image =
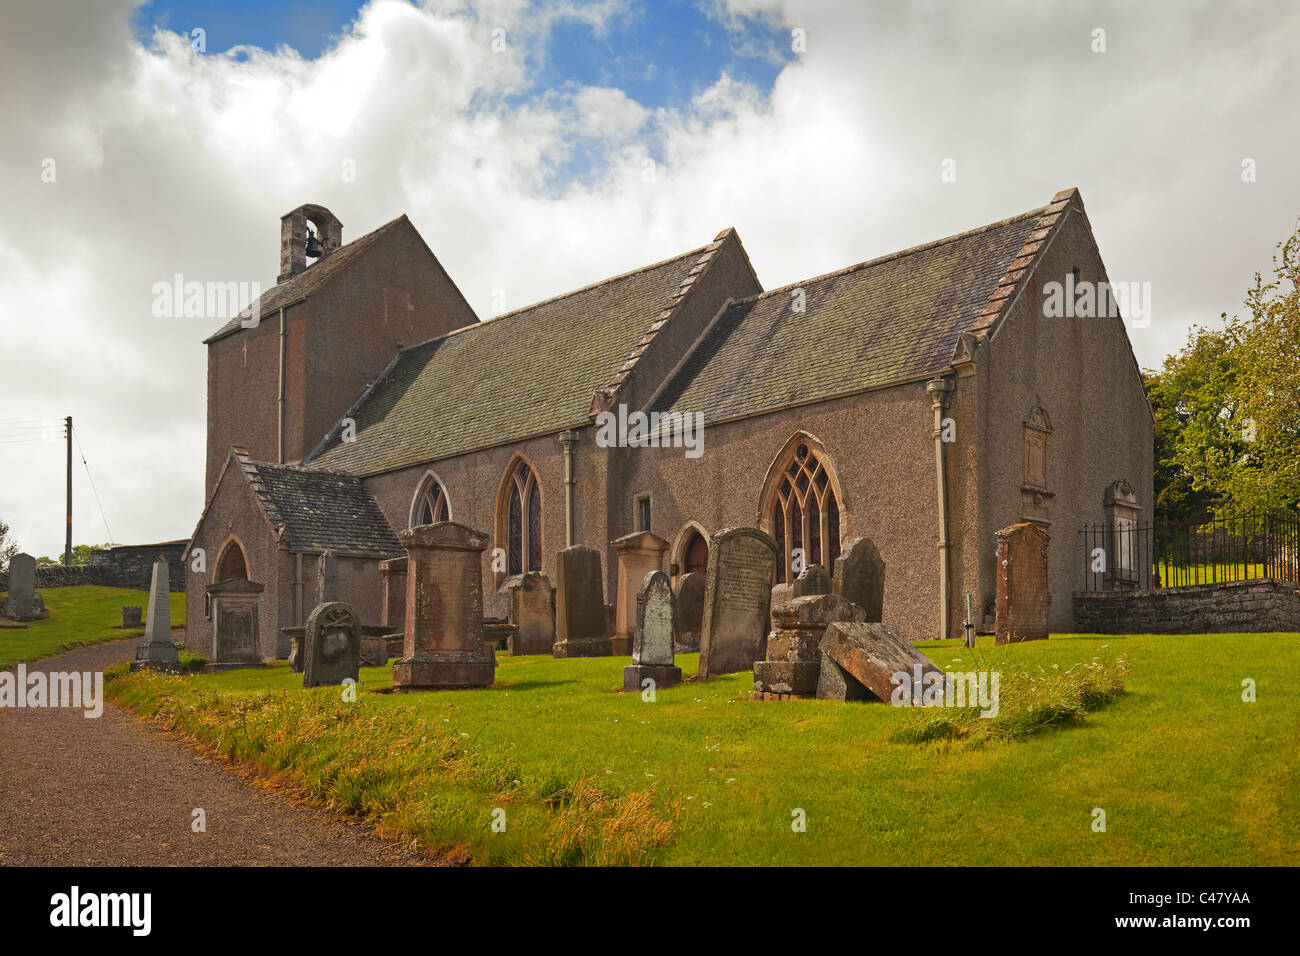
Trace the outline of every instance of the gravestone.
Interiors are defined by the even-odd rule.
[[[865,622],[864,610],[836,595],[817,594],[797,598],[784,606],[772,608],[773,631],[768,635],[766,660],[754,662],[754,685],[753,698],[757,700],[778,700],[816,696],[821,665],[820,643],[828,625],[835,622]]]
[[[644,680],[651,680],[656,691],[681,684],[681,669],[674,664],[674,639],[676,599],[667,574],[660,570],[654,570],[646,575],[638,592],[635,630],[633,646],[633,663],[624,668],[624,691],[642,691]]]
[[[517,627],[516,633],[511,636],[508,643],[509,654],[513,656],[543,654],[551,654],[556,639],[556,607],[555,590],[544,573],[533,571],[519,575],[511,579],[508,585],[510,596],[510,622]]]
[[[831,576],[824,567],[818,564],[812,564],[805,568],[801,574],[797,577],[792,587],[792,599],[815,595],[831,594]]]
[[[361,652],[361,624],[351,607],[343,602],[332,601],[318,604],[308,617],[303,642],[303,688],[338,685],[348,678],[358,680]]]
[[[130,666],[131,672],[145,669],[174,671],[179,669],[179,658],[175,644],[171,641],[169,586],[169,566],[165,557],[160,555],[152,566],[148,616],[144,641],[137,646],[135,657]]]
[[[213,628],[212,659],[204,668],[205,672],[264,666],[260,649],[259,601],[265,586],[239,577],[208,585],[206,591],[210,599]]]
[[[0,616],[16,621],[25,622],[40,619],[47,616],[42,597],[35,591],[35,558],[27,553],[16,553],[10,558],[9,565],[8,593],[3,605],[0,605]]]
[[[1050,538],[1042,527],[1032,522],[1023,522],[995,532],[997,544],[995,623],[995,643],[999,645],[1024,641],[1046,639],[1048,635],[1048,549]]]
[[[895,629],[882,623],[850,623],[838,622],[828,625],[820,642],[821,664],[817,692],[818,698],[840,700],[875,700],[890,702],[895,685],[893,675],[902,672],[912,676],[919,665],[923,681],[926,674],[933,672],[942,676],[942,671]]]
[[[663,568],[664,556],[669,548],[668,542],[646,530],[624,536],[612,541],[616,559],[615,582],[615,615],[613,631],[614,652],[618,654],[631,653],[634,633],[637,625],[637,605],[640,588],[647,574]]]
[[[722,674],[751,670],[755,661],[765,660],[771,597],[775,575],[777,547],[771,537],[756,528],[742,527],[721,530],[712,536],[709,555],[700,655],[699,678],[706,679]]]
[[[141,606],[121,606],[121,627],[124,629],[134,629],[142,626],[143,619]]]
[[[338,584],[338,558],[332,550],[327,549],[319,555],[317,565],[317,604],[323,604],[337,601],[339,595]]]
[[[482,588],[482,553],[489,541],[486,535],[458,522],[442,522],[401,531],[399,537],[408,554],[406,624],[403,657],[394,664],[394,690],[400,692],[490,686],[493,682],[497,660],[484,643]]]
[[[771,590],[771,594],[770,607],[779,607],[787,604],[794,599],[794,585],[790,582],[776,583]]]
[[[603,600],[603,580],[599,553],[594,549],[584,546],[575,546],[561,551],[557,557],[556,576],[556,620],[557,640],[552,649],[553,657],[560,658],[590,656],[611,656],[612,650],[606,619],[606,606]]]
[[[700,644],[706,583],[706,574],[699,572],[689,572],[679,578],[676,589],[675,633],[674,637],[676,653],[685,653],[698,651]]]
[[[880,622],[883,618],[883,600],[885,581],[885,564],[873,542],[869,538],[859,537],[848,542],[840,556],[836,559],[831,592],[863,608],[867,612],[867,622]]]
[[[376,635],[366,634],[364,626],[360,642],[360,649],[359,662],[361,666],[385,666],[389,658],[388,639],[384,634]]]
[[[386,628],[388,633],[397,633],[404,630],[405,612],[407,557],[398,557],[379,562],[382,584],[382,600],[380,624]]]

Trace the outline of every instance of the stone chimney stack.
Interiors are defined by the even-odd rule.
[[[304,204],[281,217],[281,240],[280,271],[276,283],[282,282],[304,271],[308,266],[306,248],[309,233],[308,222],[314,227],[314,232],[322,248],[318,262],[341,246],[342,223],[324,206],[312,204]]]

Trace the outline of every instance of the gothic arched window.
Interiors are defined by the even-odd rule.
[[[448,500],[445,490],[437,479],[430,476],[417,496],[412,512],[412,526],[427,525],[451,520]]]
[[[504,503],[503,527],[507,562],[507,575],[542,570],[542,508],[540,487],[535,472],[527,462],[520,460],[514,464],[503,489]]]
[[[803,567],[819,563],[831,571],[840,552],[840,506],[838,493],[828,462],[821,451],[805,440],[794,442],[777,464],[781,467],[770,473],[774,478],[764,509],[764,516],[778,547],[777,582],[793,581]],[[795,558],[801,552],[802,563]]]

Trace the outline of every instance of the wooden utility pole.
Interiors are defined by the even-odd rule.
[[[72,416],[67,416],[65,420],[67,449],[66,462],[66,531],[64,561],[64,566],[70,566],[72,561],[72,453],[73,433]]]

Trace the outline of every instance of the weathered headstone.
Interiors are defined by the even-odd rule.
[[[179,670],[179,659],[176,647],[171,639],[170,614],[169,567],[165,557],[159,556],[152,566],[148,616],[144,641],[137,646],[135,658],[131,664],[131,671],[146,669],[161,670]]]
[[[822,656],[817,693],[818,698],[843,700],[856,699],[873,699],[890,702],[896,684],[892,677],[898,673],[915,674],[918,666],[923,680],[925,675],[932,672],[942,675],[942,671],[895,629],[881,623],[838,623],[827,626],[819,646]]]
[[[134,629],[142,626],[143,618],[141,606],[121,606],[121,627],[124,629]]]
[[[307,688],[341,684],[344,679],[358,680],[361,651],[361,624],[351,607],[343,602],[332,601],[318,604],[308,617],[303,644],[304,658],[302,687]]]
[[[481,556],[489,540],[486,535],[458,522],[443,522],[404,530],[398,536],[408,553],[406,626],[403,657],[394,664],[394,689],[400,692],[455,688],[484,687],[492,685],[497,660],[484,643]]]
[[[381,635],[369,635],[365,633],[363,628],[360,644],[360,655],[359,662],[361,666],[386,666],[389,657],[387,636]]]
[[[208,672],[263,666],[260,644],[259,603],[265,585],[241,578],[233,578],[207,586],[206,591],[210,598],[213,628],[212,660],[203,668]]]
[[[556,618],[557,640],[552,649],[553,657],[611,656],[612,648],[606,621],[606,606],[603,600],[603,579],[599,552],[589,547],[575,546],[561,551],[557,557],[556,574]]]
[[[328,549],[319,554],[317,566],[317,589],[318,605],[337,601],[339,596],[338,573],[338,562],[337,557],[333,551]]]
[[[616,654],[630,653],[637,624],[637,604],[640,588],[647,574],[663,568],[665,555],[669,548],[668,542],[647,531],[622,536],[612,542],[616,558],[615,583],[615,615],[613,636]]]
[[[0,607],[0,616],[21,622],[36,620],[46,616],[43,598],[35,591],[35,559],[31,554],[17,553],[10,558],[9,565],[8,591],[5,601]]]
[[[849,541],[835,563],[831,592],[863,608],[867,612],[867,622],[880,622],[883,618],[883,601],[885,581],[885,564],[873,542],[869,538],[859,537]]]
[[[755,661],[765,660],[772,587],[774,583],[777,547],[772,538],[759,529],[744,527],[720,530],[711,537],[700,653],[699,678],[706,679],[722,674],[751,670]]]
[[[699,572],[691,572],[680,576],[676,587],[675,642],[675,652],[682,653],[698,651],[701,637],[704,602],[706,587],[706,574]]]
[[[995,644],[1002,644],[1047,638],[1049,601],[1047,569],[1049,537],[1046,531],[1035,522],[1023,522],[995,532],[997,547],[995,625]]]
[[[765,700],[810,697],[816,695],[821,665],[820,643],[829,624],[836,622],[865,622],[865,612],[859,607],[835,595],[817,594],[798,598],[783,606],[772,608],[773,631],[768,635],[766,660],[754,662],[754,699]]]
[[[792,599],[815,595],[831,594],[831,577],[825,568],[818,564],[812,564],[805,568],[796,579],[792,588]]]
[[[546,575],[539,572],[527,572],[511,579],[508,585],[510,596],[510,622],[517,626],[517,631],[509,640],[509,652],[511,656],[543,654],[551,654],[556,639],[555,604],[555,590]]]
[[[651,680],[656,691],[681,684],[681,669],[674,664],[674,635],[676,599],[667,574],[660,570],[654,570],[647,574],[638,593],[632,664],[624,668],[624,691],[640,691],[646,688],[644,681]]]
[[[779,607],[787,604],[794,599],[794,585],[790,582],[782,582],[774,585],[771,590],[771,594],[770,607]]]

